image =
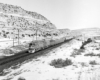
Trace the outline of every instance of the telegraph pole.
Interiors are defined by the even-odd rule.
[[[36,41],[37,39],[37,33],[38,29],[36,29]]]
[[[13,47],[14,45],[14,33],[13,35]]]
[[[37,37],[38,35],[37,36],[38,30],[38,26],[39,26],[36,22],[37,27],[36,25],[36,39],[37,41]]]
[[[18,30],[18,46],[19,44],[19,28]]]
[[[14,45],[14,28],[13,30],[13,47]]]

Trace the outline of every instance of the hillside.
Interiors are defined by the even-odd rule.
[[[27,11],[23,9],[22,8],[17,6],[11,5],[0,3],[0,35],[1,35],[0,37],[9,38],[13,38],[13,36],[15,36],[14,38],[18,38],[18,29],[20,33],[19,38],[27,37],[31,37],[36,36],[36,35],[45,37],[47,32],[49,31],[49,33],[52,32],[59,33],[58,29],[57,31],[55,25],[53,24],[43,16],[35,12]]]
[[[20,51],[28,49],[29,46],[27,45],[33,41],[48,41],[57,39],[61,39],[61,38],[66,36],[66,32],[65,34],[64,31],[57,29],[54,24],[53,24],[46,18],[40,14],[39,14],[35,12],[27,11],[23,9],[20,7],[12,5],[0,3],[0,57],[3,58],[3,56],[11,56],[13,52],[13,54],[14,54]],[[41,45],[40,43],[38,46]]]
[[[37,19],[43,20],[47,20],[45,17],[35,12],[27,11],[18,6],[11,5],[0,3],[0,12],[6,13],[9,14],[16,14],[22,16],[24,16]]]

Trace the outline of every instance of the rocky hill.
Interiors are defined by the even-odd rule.
[[[42,36],[48,36],[46,35],[48,32],[53,34],[52,32],[56,33],[60,33],[59,32],[56,28],[54,24],[51,23],[48,19],[41,15],[35,12],[27,11],[23,9],[22,8],[17,6],[11,5],[0,3],[0,35],[1,35],[0,37],[11,38],[12,38],[14,35],[16,39],[17,38],[18,32],[19,29],[20,35],[19,34],[20,38],[28,36],[26,37],[32,37],[37,35]]]

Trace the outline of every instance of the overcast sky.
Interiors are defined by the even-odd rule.
[[[100,27],[100,0],[0,0],[1,3],[6,3],[14,5],[16,5],[20,6],[26,10],[33,11],[43,15],[44,16],[48,19],[58,28],[62,28],[77,29],[83,28],[96,27]]]

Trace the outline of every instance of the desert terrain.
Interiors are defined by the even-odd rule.
[[[46,41],[51,40],[51,41],[55,40],[55,42],[64,37],[66,40],[71,38],[73,39],[58,46],[52,49],[48,50],[45,51],[45,54],[37,56],[34,57],[30,59],[26,59],[25,61],[21,62],[17,62],[17,64],[15,65],[11,65],[11,66],[4,69],[0,72],[0,80],[100,80],[100,33],[100,28],[90,28],[74,30],[64,29],[57,29],[55,25],[46,18],[43,16],[35,12],[27,11],[18,6],[11,5],[0,3],[0,59],[6,58],[6,57],[14,55],[19,52],[23,51],[29,48],[29,43],[31,43],[33,41],[39,41],[41,42],[42,40]],[[38,48],[40,45],[42,44],[38,44]]]

